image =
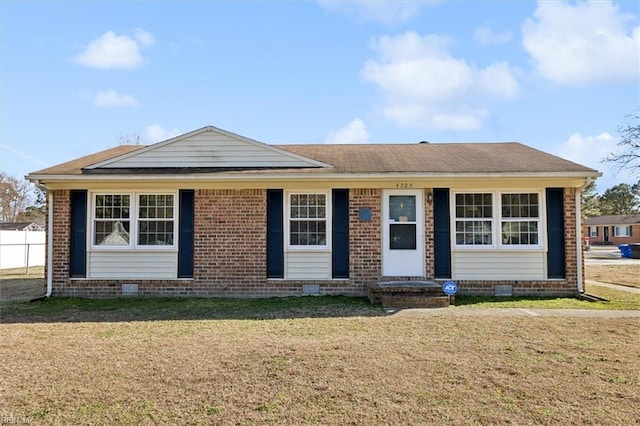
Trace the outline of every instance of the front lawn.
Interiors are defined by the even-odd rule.
[[[0,352],[0,416],[46,424],[334,424],[634,424],[640,404],[640,319],[503,318],[487,317],[442,318],[406,318],[383,315],[381,308],[360,299],[322,297],[241,301],[206,299],[94,300],[54,299],[43,302],[7,305],[3,310]]]

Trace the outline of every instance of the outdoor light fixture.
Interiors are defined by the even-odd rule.
[[[433,194],[430,192],[428,192],[427,195],[427,202],[430,204],[432,204],[433,200]]]

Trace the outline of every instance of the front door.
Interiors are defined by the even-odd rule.
[[[382,252],[383,258],[383,276],[424,276],[424,213],[423,190],[384,190],[383,195],[383,236],[382,240],[383,248]]]
[[[610,238],[609,237],[609,228],[608,226],[604,226],[603,229],[603,241],[605,242],[609,242]]]

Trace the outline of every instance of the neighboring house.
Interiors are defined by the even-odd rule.
[[[43,227],[34,222],[0,222],[0,231],[43,231],[44,229]]]
[[[640,243],[640,214],[630,214],[628,215],[609,215],[589,218],[584,220],[582,232],[583,237],[588,237],[590,245],[611,244],[616,245],[621,244]]]
[[[581,190],[599,172],[517,143],[306,145],[271,146],[213,127],[207,127],[149,146],[120,146],[29,174],[28,179],[47,188],[51,238],[49,242],[48,285],[55,295],[110,296],[121,294],[255,297],[312,294],[365,295],[367,285],[382,280],[456,280],[460,294],[490,295],[507,291],[517,295],[576,295],[582,288],[582,246],[579,239]]]

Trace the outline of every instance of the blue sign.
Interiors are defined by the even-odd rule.
[[[457,286],[455,282],[451,281],[448,281],[443,284],[443,290],[446,295],[450,296],[454,295],[457,291]]]

